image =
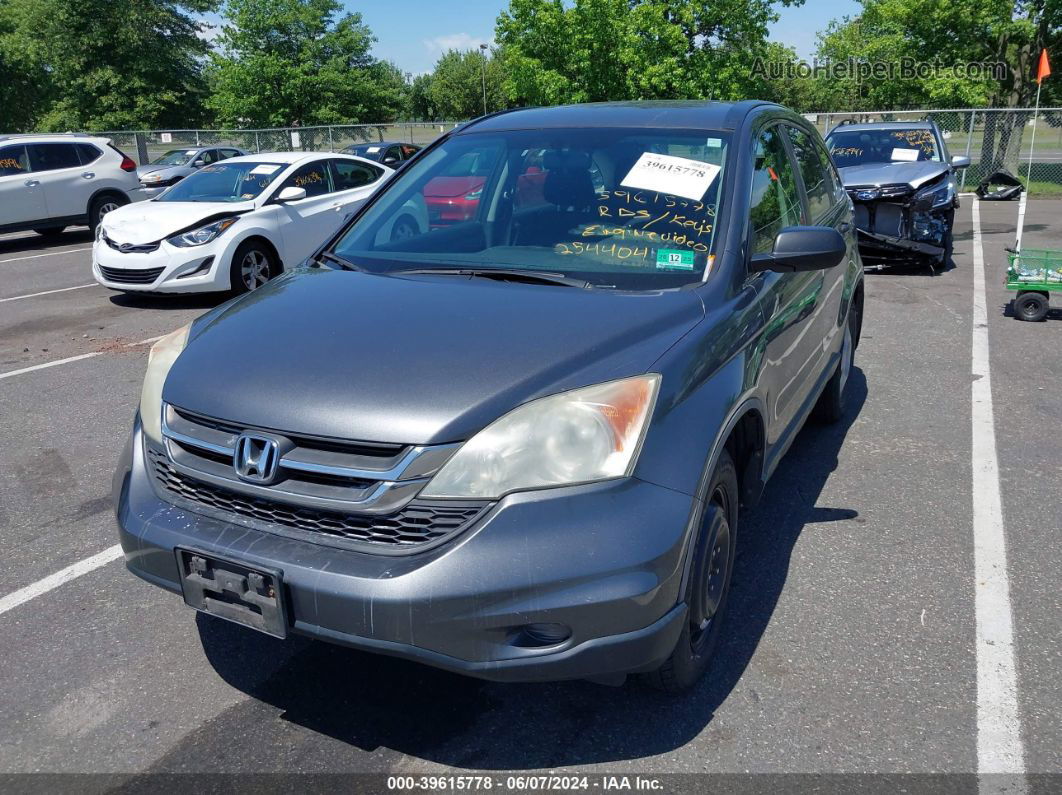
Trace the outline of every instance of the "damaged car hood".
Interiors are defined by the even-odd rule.
[[[906,162],[905,161],[856,165],[838,168],[844,187],[880,186],[884,185],[907,184],[916,189],[938,177],[949,170],[949,166],[942,162],[926,161]]]
[[[171,202],[143,201],[122,206],[105,215],[101,222],[104,232],[108,238],[118,244],[144,245],[157,242],[180,231],[192,228],[209,219],[244,213],[254,209],[254,202]]]
[[[702,302],[694,291],[632,292],[499,282],[481,278],[424,275],[384,276],[357,272],[308,269],[285,275],[205,317],[193,327],[191,340],[167,375],[163,400],[195,413],[247,427],[339,439],[402,444],[431,444],[466,440],[494,420],[524,402],[564,390],[647,372],[661,355],[705,316]]]

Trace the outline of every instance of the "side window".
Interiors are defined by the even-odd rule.
[[[775,238],[783,227],[801,224],[801,209],[794,173],[781,136],[780,127],[774,126],[760,133],[754,148],[754,168],[750,217],[751,253],[771,252]]]
[[[227,159],[233,157],[239,156],[240,154],[237,150],[233,149],[220,149],[222,159]]]
[[[400,147],[401,150],[402,160],[407,160],[413,157],[420,148],[413,145],[404,145]]]
[[[401,154],[401,150],[399,146],[393,145],[386,150],[382,159],[385,164],[391,165],[398,162],[402,159]]]
[[[219,160],[218,154],[217,150],[205,150],[196,157],[197,160],[202,159],[205,165],[209,165]]]
[[[80,167],[81,162],[75,143],[41,143],[27,145],[29,153],[32,170],[36,172]]]
[[[362,162],[337,159],[330,161],[335,191],[348,190],[365,186],[377,180],[384,171]]]
[[[101,150],[91,144],[83,143],[78,143],[76,147],[80,156],[81,165],[87,165],[97,160],[102,154]]]
[[[327,161],[319,160],[305,165],[301,167],[285,180],[281,188],[292,187],[299,187],[304,188],[308,197],[320,196],[331,192],[331,181]]]
[[[0,148],[0,177],[16,175],[22,174],[29,171],[29,164],[25,145],[14,145]]]
[[[839,197],[832,169],[825,151],[811,135],[796,127],[787,126],[787,130],[804,184],[809,206],[809,216],[812,223],[816,222],[834,206]]]

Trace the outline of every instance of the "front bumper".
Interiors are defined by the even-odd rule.
[[[228,269],[222,263],[228,262],[221,246],[211,243],[200,247],[181,249],[162,241],[156,250],[148,252],[123,252],[115,250],[101,240],[95,240],[93,247],[93,276],[98,283],[111,289],[127,291],[170,293],[195,293],[224,291],[230,288]]]
[[[434,549],[398,557],[349,551],[231,523],[181,509],[160,498],[146,469],[139,421],[115,474],[114,490],[120,536],[128,568],[143,579],[179,594],[180,588],[174,547],[191,547],[254,567],[282,571],[291,631],[366,650],[411,659],[460,673],[501,681],[538,681],[594,677],[655,669],[670,655],[685,622],[685,609],[679,594],[687,525],[693,505],[691,497],[635,479],[510,495],[462,535]],[[570,639],[544,648],[522,643],[519,628],[532,623],[562,623],[571,628]]]

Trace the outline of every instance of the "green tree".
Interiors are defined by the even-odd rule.
[[[431,93],[439,118],[451,120],[460,120],[474,118],[484,114],[484,85],[486,98],[486,111],[490,112],[505,108],[508,104],[504,88],[504,62],[500,56],[489,57],[481,50],[458,51],[450,50],[439,59],[431,78]]]
[[[433,79],[431,74],[420,74],[411,81],[408,92],[407,115],[412,120],[434,121],[440,118],[438,107],[432,92]]]
[[[0,59],[4,60],[4,83],[12,73],[16,79],[3,89],[3,105],[7,105],[12,92],[23,127],[29,124],[48,130],[186,126],[200,121],[203,88],[202,59],[209,47],[200,35],[202,28],[199,16],[216,8],[217,0],[79,0],[9,0],[4,5],[6,33],[0,33]]]
[[[224,24],[208,72],[211,88],[208,104],[221,124],[253,127],[389,121],[394,119],[402,105],[405,86],[404,75],[391,64],[378,61],[370,54],[375,38],[358,13],[339,14],[342,7],[338,0],[227,0],[223,10]]]
[[[751,73],[755,58],[771,54],[767,39],[769,25],[777,19],[776,5],[800,5],[803,0],[576,0],[572,5],[561,0],[510,0],[510,5],[498,18],[495,37],[505,47],[508,72],[505,87],[512,100],[535,104],[630,99],[705,98],[728,99],[757,95],[765,90],[764,82]]]

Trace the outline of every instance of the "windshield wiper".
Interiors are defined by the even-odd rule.
[[[594,285],[584,280],[570,277],[560,273],[532,270],[496,268],[426,268],[392,271],[392,274],[423,274],[452,275],[487,278],[503,281],[546,284],[582,288],[590,288]]]
[[[365,269],[329,251],[324,251],[317,255],[317,260],[322,260],[337,265],[345,270],[364,272]]]

